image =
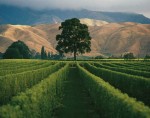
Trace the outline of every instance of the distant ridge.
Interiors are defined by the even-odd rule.
[[[150,24],[150,19],[141,14],[133,13],[114,12],[109,12],[93,11],[82,9],[84,10],[61,10],[57,9],[51,10],[46,10],[38,11],[27,8],[20,8],[12,6],[0,5],[0,24],[16,24],[27,25],[44,24],[55,23],[59,23],[69,18],[73,18],[75,17],[80,19],[83,18],[87,18],[91,19],[100,20],[108,22],[133,22],[145,24]]]
[[[102,26],[108,24],[108,22],[99,20],[90,19],[86,18],[82,18],[81,20],[80,18],[80,22],[89,26]]]

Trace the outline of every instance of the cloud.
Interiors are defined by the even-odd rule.
[[[41,10],[42,9],[77,9],[88,9],[92,10],[107,11],[114,11],[129,12],[144,13],[150,17],[150,9],[149,4],[150,6],[150,0],[0,0],[0,4],[12,5],[22,7],[29,7],[29,8]]]

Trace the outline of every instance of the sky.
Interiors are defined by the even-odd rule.
[[[144,15],[150,18],[150,0],[0,0],[0,4],[12,5],[15,6],[24,7],[28,7],[30,8],[39,10],[44,9],[58,9],[56,8],[63,9],[86,9],[96,11],[103,11],[120,12],[126,12],[139,13]]]

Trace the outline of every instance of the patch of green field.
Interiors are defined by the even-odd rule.
[[[144,118],[150,118],[150,104],[149,100],[150,90],[150,75],[149,71],[150,67],[150,61],[136,60],[129,61],[119,60],[107,60],[100,60],[78,61],[75,62],[71,61],[54,61],[32,60],[0,60],[0,118],[100,118]]]

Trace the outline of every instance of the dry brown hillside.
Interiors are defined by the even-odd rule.
[[[125,52],[132,52],[137,55],[143,56],[149,53],[150,53],[150,25],[139,24],[127,22],[123,23],[108,23],[104,21],[97,21],[89,19],[82,19],[82,22],[87,24],[89,26],[89,30],[92,37],[92,52],[86,55],[92,56],[101,54],[110,55],[120,55]],[[46,50],[54,53],[56,52],[55,47],[57,42],[55,41],[56,34],[60,33],[59,29],[58,31],[58,28],[60,24],[44,24],[40,25],[32,26],[12,25],[4,25],[0,26],[0,52],[4,52],[11,43],[17,40],[21,40],[25,42],[30,48],[40,52],[42,45],[46,46]]]
[[[53,47],[51,43],[47,41],[47,33],[41,30],[30,26],[18,25],[4,25],[0,26],[0,52],[4,52],[11,43],[15,41],[20,40],[24,42],[28,45],[30,49],[33,49],[37,51],[38,52],[40,52],[42,46],[45,46],[46,50],[50,52],[54,52],[55,54],[56,50]]]

